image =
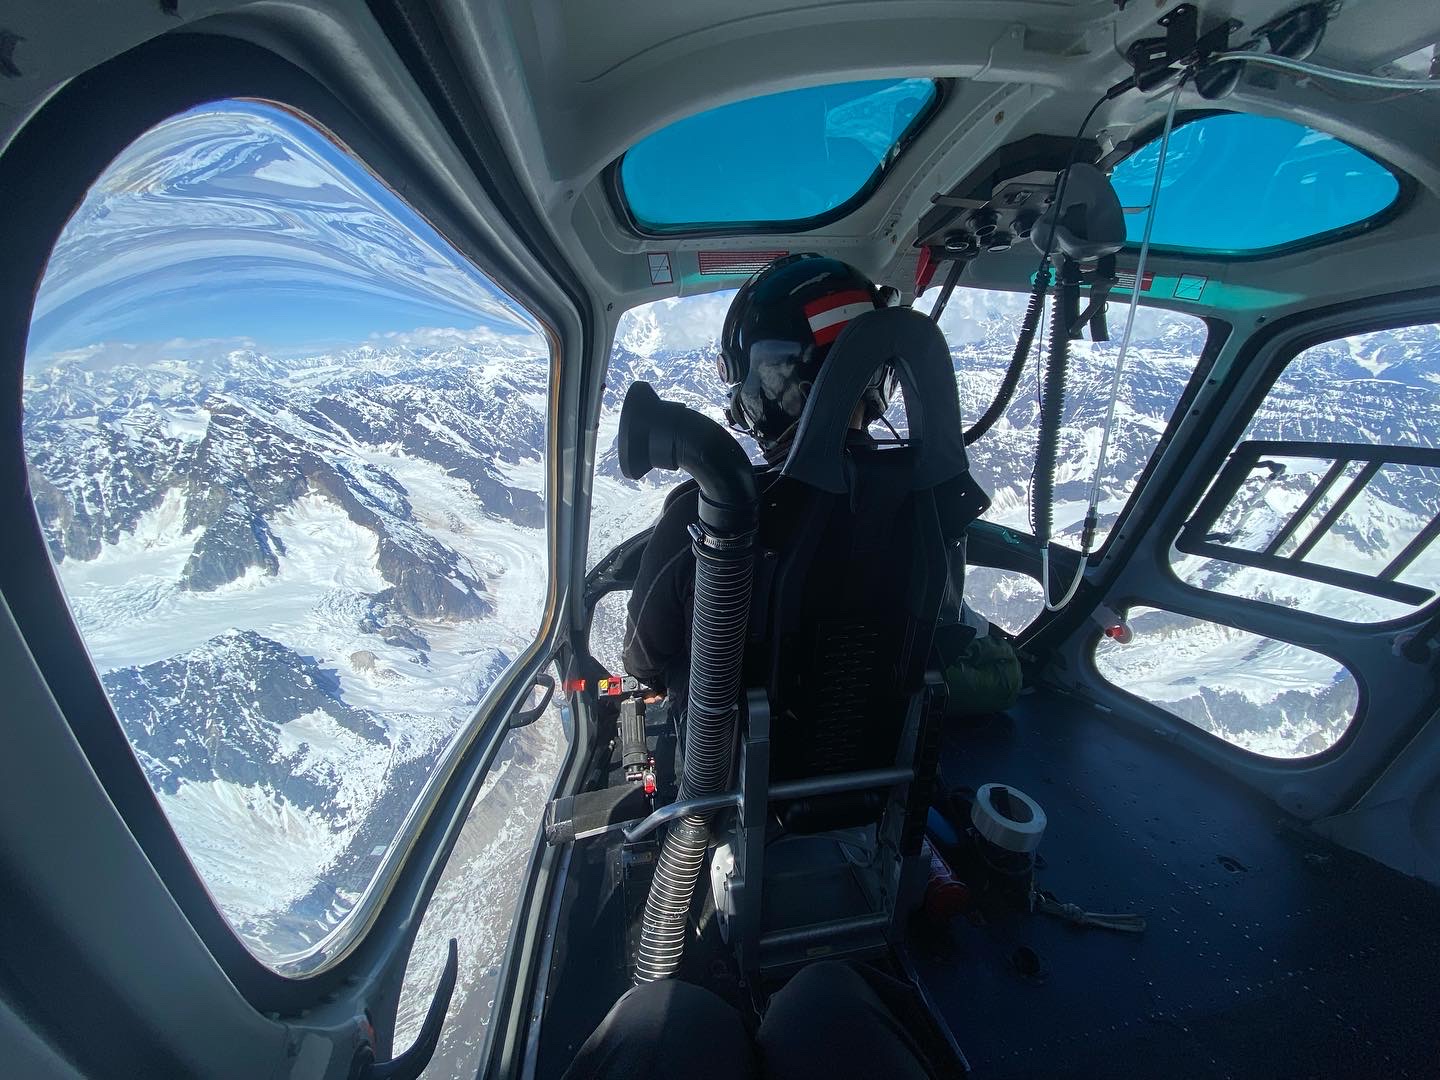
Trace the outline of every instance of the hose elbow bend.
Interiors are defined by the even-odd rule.
[[[622,407],[618,443],[619,464],[623,475],[636,481],[653,469],[682,470],[694,478],[701,493],[700,520],[713,535],[737,536],[755,529],[758,493],[750,461],[734,438],[715,421],[678,403],[662,401],[648,382],[637,382],[630,387]]]

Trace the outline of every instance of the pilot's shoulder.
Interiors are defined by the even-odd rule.
[[[674,507],[677,514],[687,510],[692,518],[698,516],[698,485],[694,479],[688,479],[673,488],[667,495],[664,501],[662,509],[662,515],[669,515]]]
[[[698,517],[699,496],[697,482],[693,479],[687,479],[670,490],[662,506],[662,516],[669,516],[673,512],[677,514],[688,514],[690,521]],[[755,469],[757,487],[763,492],[780,477],[779,470],[763,464],[756,464]]]

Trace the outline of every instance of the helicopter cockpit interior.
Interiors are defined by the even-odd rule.
[[[837,961],[891,987],[885,1003],[935,1077],[1430,1075],[1437,1066],[1432,958],[1440,947],[1440,9],[1411,0],[748,2],[727,6],[449,0],[128,0],[0,9],[0,322],[5,522],[0,641],[8,736],[0,780],[0,1023],[8,1076],[561,1078],[628,989],[674,980],[705,988],[753,1033],[801,971]],[[738,290],[775,263],[809,253],[847,264],[876,288],[804,311],[824,358],[777,456],[746,427],[721,329]],[[627,669],[647,550],[668,507],[693,504],[681,671],[669,687]],[[884,391],[857,439],[857,405]]]

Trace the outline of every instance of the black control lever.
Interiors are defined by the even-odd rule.
[[[358,1050],[350,1071],[350,1080],[417,1080],[431,1060],[437,1048],[458,977],[458,944],[455,938],[449,940],[447,960],[424,1022],[414,1044],[402,1054],[386,1062],[375,1062],[373,1048],[368,1043]]]

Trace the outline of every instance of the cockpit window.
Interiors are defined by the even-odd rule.
[[[1244,114],[1217,114],[1193,120],[1175,129],[1170,141],[1150,243],[1157,249],[1225,256],[1264,254],[1342,234],[1379,216],[1396,202],[1402,187],[1391,169],[1341,140],[1289,120]],[[1125,208],[1129,243],[1140,244],[1159,154],[1158,137],[1115,166],[1111,180]]]
[[[538,323],[338,144],[296,113],[257,101],[203,105],[143,133],[100,176],[59,237],[36,298],[25,360],[23,438],[37,517],[75,621],[122,728],[166,816],[218,908],[257,958],[286,975],[311,972],[339,954],[364,921],[354,916],[398,863],[405,820],[444,776],[487,691],[537,637],[548,587],[545,492],[551,349]],[[554,716],[514,732],[512,756],[540,777],[553,778],[563,740]],[[513,769],[493,784],[495,805],[537,807],[534,776]],[[492,927],[510,917],[505,906],[488,914]],[[514,871],[499,854],[490,872]]]
[[[619,195],[634,225],[646,233],[685,233],[724,227],[727,232],[815,227],[843,215],[878,184],[885,170],[931,113],[938,100],[938,84],[928,79],[885,79],[810,87],[736,102],[679,120],[647,137],[624,154],[618,168]]]
[[[1356,679],[1340,661],[1314,650],[1213,622],[1156,608],[1136,606],[1124,612],[1135,639],[1123,645],[1103,635],[1098,638],[1093,658],[1099,674],[1112,684],[1233,745],[1267,757],[1286,759],[1309,757],[1332,748],[1348,730],[1357,713],[1361,697]]]
[[[1096,546],[1103,544],[1134,491],[1202,354],[1210,330],[1196,315],[1141,305],[1138,311],[1102,478]],[[1072,342],[1070,384],[1060,434],[1055,504],[1055,541],[1078,549],[1119,342]],[[955,290],[940,323],[951,349],[961,401],[963,423],[972,423],[992,402],[1010,361],[1027,302],[1027,294],[965,288]],[[967,449],[972,471],[993,497],[985,519],[1024,533],[1032,533],[1030,495],[1038,432],[1039,359],[1050,331],[1047,317],[1010,406],[990,430]],[[1012,574],[1001,577],[976,571],[966,598],[977,611],[1007,629],[1021,629],[1042,611],[1039,588]],[[927,311],[938,290],[931,290],[916,306]]]

